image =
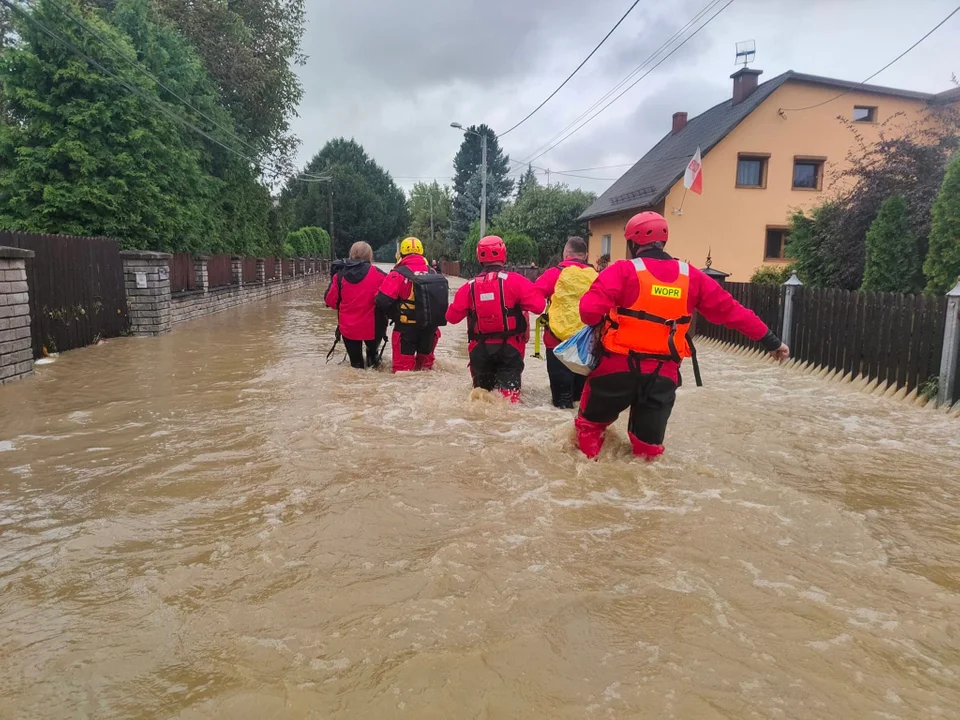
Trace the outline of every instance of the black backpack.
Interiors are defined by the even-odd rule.
[[[449,300],[449,286],[447,278],[441,274],[429,273],[421,274],[415,273],[406,267],[398,267],[397,272],[412,283],[414,296],[416,327],[421,328],[446,326],[447,322],[445,317]]]

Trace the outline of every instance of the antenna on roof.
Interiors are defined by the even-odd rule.
[[[756,51],[756,45],[754,40],[745,40],[747,41],[736,42],[736,51],[735,64],[746,66],[755,59]]]

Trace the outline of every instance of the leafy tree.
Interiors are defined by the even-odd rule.
[[[126,247],[199,252],[261,252],[268,241],[271,201],[268,190],[258,180],[259,173],[244,160],[186,128],[173,117],[185,117],[192,125],[232,129],[232,122],[197,55],[177,31],[153,17],[146,0],[117,0],[109,13],[84,12],[72,0],[40,1],[32,11],[40,22],[109,69],[122,83],[81,59],[20,16],[16,20],[19,43],[2,54],[3,78],[9,124],[0,129],[0,155],[5,169],[0,172],[0,221],[12,228],[83,235],[117,236]],[[201,112],[196,114],[129,63],[141,65]],[[90,32],[82,31],[64,11],[84,22]]]
[[[901,195],[894,195],[884,201],[866,236],[866,258],[863,282],[860,289],[864,291],[897,292],[917,292],[922,288],[918,282],[921,264],[916,240],[909,217],[906,200]]]
[[[265,163],[265,171],[271,178],[285,174],[292,166],[291,158],[298,144],[288,125],[304,92],[293,67],[306,63],[300,47],[305,21],[304,0],[191,0],[152,0],[159,13],[173,22],[194,47],[237,123],[242,137],[256,149]],[[93,0],[104,6],[111,6],[115,0]],[[254,150],[245,147],[245,155]]]
[[[423,242],[427,257],[432,259],[451,255],[446,238],[449,228],[452,211],[452,196],[450,188],[434,181],[430,183],[419,182],[414,185],[407,202],[410,224],[407,230],[407,234],[420,238]],[[433,232],[431,234],[431,202],[432,200]]]
[[[495,132],[486,125],[468,127],[454,161],[454,195],[453,218],[449,237],[453,248],[458,248],[466,236],[473,221],[479,218],[482,181],[480,170],[482,157],[481,138],[477,133],[487,137],[487,219],[496,216],[512,192],[514,181],[508,177],[510,164],[508,156],[504,155]]]
[[[375,249],[384,244],[394,242],[408,228],[408,214],[405,194],[392,179],[365,151],[357,141],[340,138],[330,141],[307,164],[304,172],[316,175],[332,175],[331,183],[304,182],[291,178],[281,193],[281,204],[290,227],[316,226],[330,231],[330,193],[332,193],[335,250],[338,257],[344,257],[354,241],[365,240]]]
[[[330,238],[327,232],[321,228],[315,227],[305,227],[290,233],[286,237],[285,246],[290,246],[291,256],[300,257],[328,257],[330,253]]]
[[[929,241],[929,248],[923,269],[927,279],[926,292],[934,294],[943,294],[952,289],[960,276],[960,155],[957,155],[950,164],[932,211],[932,225]]]
[[[799,277],[804,283],[813,287],[842,287],[839,268],[840,264],[836,250],[837,237],[833,229],[843,211],[841,206],[835,202],[827,202],[812,209],[810,218],[797,211],[791,216],[786,254],[795,260],[795,269]]]
[[[539,186],[538,181],[531,165],[528,165],[526,170],[520,178],[517,184],[517,193],[516,200],[519,201],[525,192],[529,189]]]
[[[497,227],[510,231],[526,234],[532,238],[536,247],[536,260],[542,265],[550,264],[559,258],[567,238],[574,235],[585,237],[589,235],[588,223],[577,219],[595,200],[595,194],[578,189],[570,190],[566,185],[540,186],[534,178],[532,183],[521,185],[521,193],[515,202],[506,206],[496,220]]]
[[[178,126],[146,101],[81,59],[18,14],[13,21],[20,43],[4,51],[2,58],[3,93],[10,124],[0,125],[0,223],[11,229],[83,235],[117,236],[128,247],[145,247],[158,250],[200,250],[217,229],[210,208],[217,195],[216,184],[200,170],[201,150],[187,142]],[[105,56],[104,46],[80,29],[47,0],[39,0],[29,12],[41,23],[89,55],[100,59],[128,85],[137,88],[144,96],[157,98],[153,83],[129,66]],[[87,14],[86,23],[132,57],[137,55],[128,37],[95,15]],[[61,0],[77,15],[81,9],[71,0]]]
[[[396,260],[396,245],[391,243],[387,243],[376,249],[374,253],[374,258],[376,262],[383,263],[394,263]]]
[[[782,285],[791,277],[795,267],[792,263],[787,265],[765,265],[756,269],[750,278],[749,282],[753,284],[768,285]]]
[[[892,127],[881,127],[878,140],[870,143],[861,135],[855,122],[847,124],[855,136],[855,145],[848,155],[848,166],[836,178],[841,191],[835,200],[841,212],[832,219],[829,243],[835,266],[835,275],[830,286],[851,289],[858,289],[862,283],[866,251],[866,236],[884,201],[893,195],[901,195],[906,203],[909,220],[917,239],[920,258],[926,254],[926,241],[929,234],[932,204],[940,188],[948,161],[957,148],[960,137],[960,110],[952,105],[931,107],[922,119],[904,129],[894,122]]]
[[[488,234],[496,234],[502,237],[507,249],[507,261],[509,265],[526,265],[536,260],[537,249],[533,239],[522,233],[497,227],[488,230]],[[480,238],[479,222],[475,222],[472,227],[461,249],[461,263],[471,268],[479,267],[476,256],[476,251]]]

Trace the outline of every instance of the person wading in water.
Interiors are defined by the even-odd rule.
[[[687,335],[694,309],[707,320],[734,329],[755,340],[779,362],[789,358],[789,349],[763,322],[712,279],[686,263],[677,261],[663,250],[668,238],[668,222],[656,212],[643,212],[628,220],[624,233],[633,259],[617,261],[603,271],[580,301],[580,317],[585,324],[602,328],[601,361],[587,378],[575,424],[578,446],[590,458],[595,458],[603,446],[605,430],[625,410],[630,408],[629,435],[634,455],[651,459],[663,454],[666,426],[674,405],[682,360],[694,354]]]
[[[342,338],[350,359],[351,366],[359,369],[378,366],[380,361],[379,344],[386,336],[387,318],[376,308],[375,300],[387,273],[372,265],[374,252],[367,242],[356,242],[351,246],[348,260],[334,262],[333,267],[333,277],[324,297],[325,305],[338,311],[338,332]],[[364,343],[366,347],[366,363],[363,354]]]

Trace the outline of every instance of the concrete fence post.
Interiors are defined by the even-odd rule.
[[[171,323],[171,292],[169,264],[172,254],[141,251],[120,251],[122,261],[131,333],[137,336],[151,336],[169,332]],[[204,278],[206,266],[204,261]]]
[[[33,373],[33,360],[31,318],[29,308],[29,291],[26,273],[26,260],[35,256],[33,251],[24,249],[0,246],[0,385],[29,376]]]
[[[265,258],[256,258],[256,264],[257,284],[264,285],[266,281],[265,266]]]
[[[957,375],[960,358],[960,278],[955,286],[947,295],[947,306],[938,389],[938,405],[943,406],[951,404],[954,398],[958,380]]]
[[[208,261],[208,256],[194,256],[194,269],[197,288],[206,294],[209,290]]]
[[[240,256],[231,256],[231,265],[232,281],[233,285],[239,286],[243,286],[243,258]]]
[[[783,324],[781,335],[781,339],[783,343],[789,346],[792,340],[793,321],[794,315],[796,289],[803,286],[795,271],[791,276],[784,284],[785,292],[784,301]]]

